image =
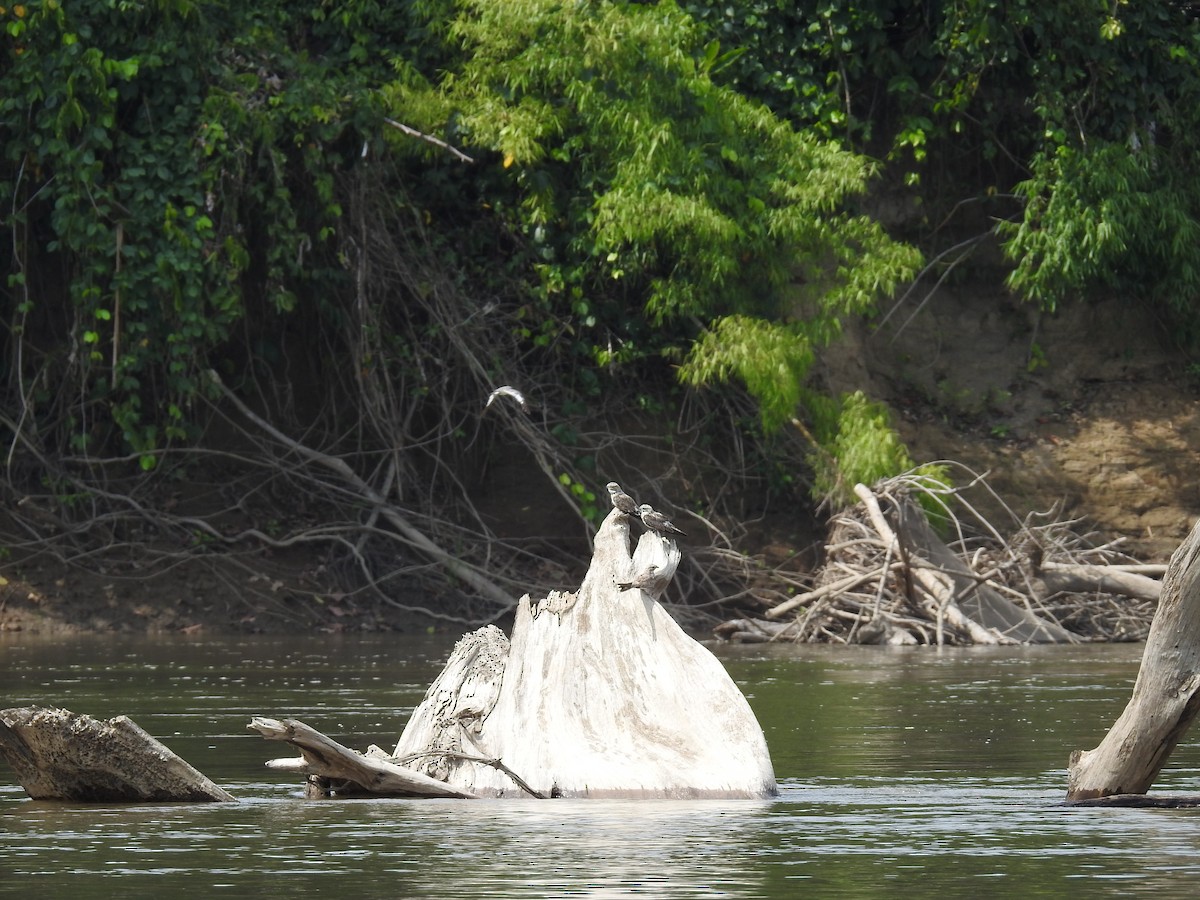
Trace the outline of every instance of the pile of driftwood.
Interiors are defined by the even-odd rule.
[[[1015,518],[1013,533],[1005,537],[957,493],[931,480],[907,475],[869,487],[855,486],[859,503],[832,518],[824,563],[809,589],[767,609],[760,617],[726,621],[714,629],[718,637],[737,642],[820,642],[874,644],[997,644],[1143,640],[1148,632],[1159,597],[1165,565],[1140,565],[1118,551],[1119,541],[1097,546],[1075,530],[1077,522],[1052,520],[1053,516]]]

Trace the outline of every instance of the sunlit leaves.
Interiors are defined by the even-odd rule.
[[[1022,221],[1002,225],[1002,232],[1008,239],[1005,249],[1016,265],[1008,280],[1014,289],[1049,308],[1090,286],[1107,285],[1158,298],[1181,311],[1190,309],[1200,297],[1200,187],[1188,171],[1162,166],[1154,153],[1133,151],[1128,145],[1104,144],[1083,151],[1063,146],[1035,161],[1034,176],[1019,187],[1027,203]]]

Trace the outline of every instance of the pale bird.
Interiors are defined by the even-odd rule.
[[[626,515],[639,516],[639,508],[637,502],[628,494],[623,491],[618,483],[614,482],[608,482],[607,487],[613,507]]]

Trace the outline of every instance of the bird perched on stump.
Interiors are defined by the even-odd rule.
[[[610,481],[607,485],[613,507],[625,514],[631,516],[639,516],[639,508],[637,502],[629,495],[623,491],[618,483]]]
[[[638,509],[639,516],[646,528],[655,532],[662,536],[675,535],[685,536],[687,534],[669,521],[665,515],[655,510],[648,504],[642,504]]]
[[[628,582],[615,582],[620,592],[634,588],[642,590],[647,590],[658,586],[658,580],[659,566],[651,564],[645,570],[634,577]]]

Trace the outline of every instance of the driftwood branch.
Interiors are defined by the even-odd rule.
[[[1155,601],[1159,600],[1162,588],[1162,582],[1147,575],[1114,566],[1076,565],[1049,563],[1042,565],[1040,575],[1048,592],[1085,593],[1092,592],[1116,594],[1141,599]]]
[[[354,793],[367,792],[386,795],[442,797],[473,799],[474,795],[387,760],[351,750],[303,723],[293,719],[278,720],[256,716],[248,727],[269,740],[281,740],[297,748],[301,753],[301,759],[273,759],[266,764],[269,768],[308,775],[357,786],[362,789]]]
[[[848,591],[860,585],[886,576],[885,570],[873,570],[868,572],[853,574],[815,589],[796,596],[769,609],[765,614],[768,619],[775,619],[795,609],[827,596]]]
[[[513,780],[516,785],[535,799],[546,799],[546,795],[534,789],[515,772],[499,759],[490,759],[474,755],[444,751],[439,751],[438,755],[450,759],[479,763],[493,768],[503,773]],[[431,755],[427,752],[420,752],[391,760],[400,766],[416,760],[427,758]]]

